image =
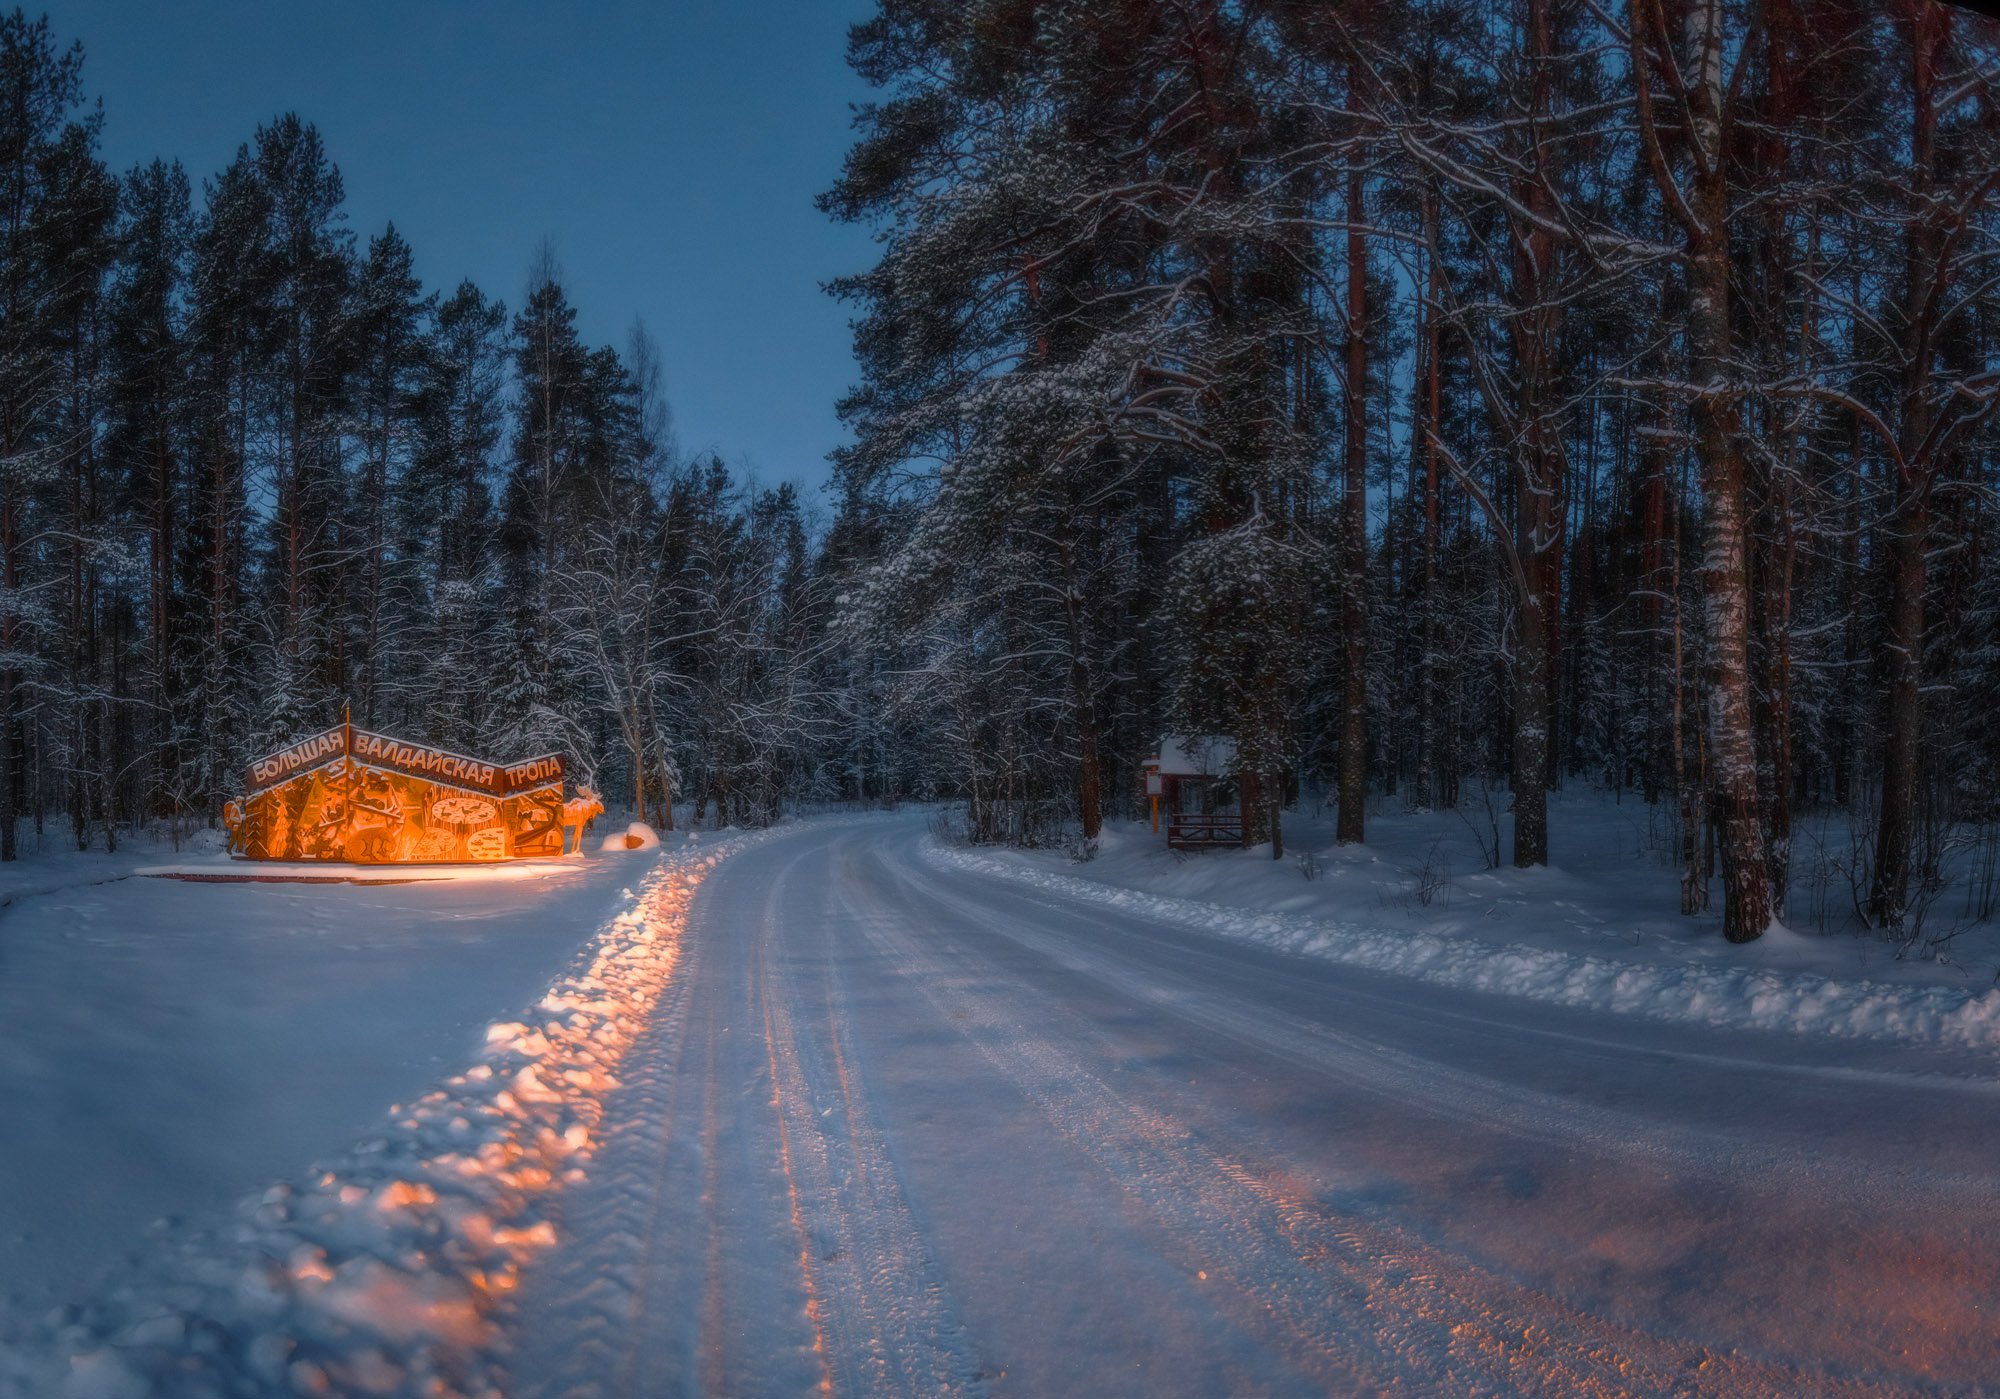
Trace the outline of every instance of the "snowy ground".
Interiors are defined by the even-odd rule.
[[[1550,805],[1552,866],[1519,872],[1508,863],[1512,826],[1504,790],[1493,793],[1503,868],[1489,870],[1481,844],[1493,844],[1487,815],[1471,792],[1462,811],[1405,812],[1394,799],[1376,797],[1365,847],[1336,846],[1330,809],[1286,813],[1287,858],[1282,864],[1241,852],[1175,858],[1143,822],[1115,824],[1109,831],[1103,860],[1076,872],[1158,892],[1274,911],[1338,913],[1375,926],[1500,941],[1528,938],[1582,952],[1630,946],[1646,957],[1698,962],[1736,956],[1720,938],[1720,881],[1711,881],[1712,909],[1692,919],[1678,913],[1680,872],[1663,811],[1627,794],[1622,801],[1594,791],[1553,794]],[[1768,938],[1747,950],[1754,963],[1780,970],[1918,984],[1983,987],[2000,974],[2000,921],[1970,918],[1967,889],[1955,886],[1936,902],[1928,922],[1932,934],[1956,934],[1926,955],[1917,948],[1900,957],[1884,935],[1859,928],[1853,914],[1855,895],[1840,864],[1851,856],[1851,834],[1838,815],[1809,812],[1795,833],[1792,886],[1787,922],[1798,936]],[[1308,851],[1318,868],[1313,881],[1301,876],[1299,853]]]
[[[1003,875],[1104,906],[1137,911],[1263,945],[1473,989],[1699,1023],[2000,1048],[2000,923],[1944,916],[1965,901],[1959,890],[1942,898],[1933,926],[1955,931],[1941,955],[1896,948],[1850,916],[1827,919],[1829,933],[1778,926],[1749,946],[1731,946],[1719,936],[1719,909],[1693,918],[1678,914],[1678,872],[1662,858],[1658,813],[1637,802],[1585,796],[1552,804],[1554,866],[1536,869],[1488,868],[1479,835],[1456,812],[1374,813],[1366,846],[1337,847],[1330,813],[1287,814],[1287,860],[1272,861],[1269,847],[1176,854],[1143,822],[1110,824],[1093,859],[1081,864],[1060,852],[932,849],[930,859],[960,868]],[[1851,905],[1851,892],[1825,889],[1828,874],[1807,855],[1796,877],[1794,909]]]
[[[537,997],[608,914],[631,868],[614,860],[479,872],[508,878],[373,886],[187,883],[136,875],[143,868],[230,871],[218,858],[141,848],[117,854],[32,854],[0,874],[0,1049],[0,1121],[10,1125],[0,1164],[0,1336],[80,1293],[97,1273],[150,1244],[147,1231],[223,1216],[234,1201],[379,1127],[385,1109],[469,1060],[488,1021]]]
[[[1993,1050],[1915,1034],[1854,1036],[1799,1022],[1776,1033],[1477,990],[1243,933],[1259,919],[1337,920],[1336,883],[1219,862],[1179,869],[1206,906],[1307,897],[1301,908],[1213,914],[1184,898],[1130,897],[1107,879],[1152,857],[1118,843],[1092,866],[938,850],[919,814],[829,821],[631,857],[596,909],[574,884],[575,960],[482,1033],[434,1038],[453,1066],[350,1150],[276,1165],[226,1228],[191,1219],[0,1358],[0,1394],[100,1396],[332,1393],[608,1396],[660,1393],[1111,1394],[1719,1394],[1972,1393],[2000,1373],[2000,1089]],[[472,890],[291,889],[296,898],[468,899]],[[1398,907],[1354,884],[1349,933],[1381,934]],[[1672,962],[1665,926],[1649,952],[1643,927],[1633,968]],[[1450,941],[1499,953],[1509,942],[1469,927]],[[1557,928],[1540,951],[1580,956]]]
[[[932,862],[915,819],[895,827],[799,831],[722,867],[696,898],[684,967],[626,1073],[628,1088],[589,1180],[555,1206],[560,1246],[523,1281],[513,1375],[520,1394],[795,1393],[824,1384],[841,1393],[1205,1394],[1342,1392],[1802,1394],[1968,1388],[1996,1373],[2000,1128],[1991,1056],[1806,1036],[1707,1031],[1481,995],[1231,943],[1184,926]]]

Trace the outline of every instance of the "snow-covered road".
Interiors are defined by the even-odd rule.
[[[558,1243],[529,1267],[507,1321],[513,1394],[1022,1394],[1971,1392],[2000,1374],[2000,1092],[1992,1056],[1665,1024],[1467,992],[1274,952],[922,859],[923,823],[915,819],[806,825],[741,851],[701,884],[652,1023],[624,1059],[587,1176],[551,1204]]]

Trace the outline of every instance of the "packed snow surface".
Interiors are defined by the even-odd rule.
[[[497,1394],[578,1398],[639,1394],[1819,1394],[1976,1392],[2000,1371],[2000,1094],[1991,1053],[1941,1036],[1828,1034],[1623,1010],[1603,997],[1541,999],[1256,939],[1041,860],[947,858],[913,817],[825,821],[602,863],[625,877],[554,984],[485,1022],[462,1056],[346,1148],[273,1172],[228,1221],[168,1225],[141,1258],[42,1318],[0,1361],[22,1395]]]
[[[612,882],[619,864],[584,870],[565,895],[523,901],[519,883],[504,880],[485,903],[460,886],[374,903],[353,887],[205,885],[185,889],[221,945],[182,954],[232,964],[234,979],[205,989],[244,998],[318,1033],[265,1035],[228,1023],[207,1040],[245,1058],[245,1079],[219,1081],[215,1055],[176,1067],[228,1103],[232,1117],[218,1128],[192,1103],[175,1101],[157,1149],[285,1157],[278,1170],[251,1168],[269,1184],[227,1216],[164,1224],[80,1306],[59,1305],[0,1359],[0,1383],[23,1395],[127,1396],[295,1393],[497,1393],[488,1320],[527,1260],[555,1238],[537,1202],[581,1171],[621,1056],[672,973],[688,893],[739,840],[686,845],[652,866],[636,889]],[[153,1180],[158,1158],[118,1144],[113,1161],[90,1153],[79,1171],[69,1153],[80,1144],[53,1133],[46,1141],[49,1166],[93,1182],[113,1204],[132,1190],[200,1197],[242,1179],[230,1159],[193,1161],[188,1183]],[[140,964],[168,961],[157,940],[179,927],[169,885],[146,883]],[[470,1066],[441,1080],[434,1059],[415,1073],[355,1063],[374,1041],[402,1067],[427,1042]],[[498,1005],[526,1012],[485,1023],[469,1038],[456,1010],[487,1016]],[[301,1121],[293,1128],[235,1121],[288,1106]],[[323,1091],[373,1104],[351,1122],[329,1106]],[[574,953],[575,967],[538,996],[528,988]],[[494,994],[493,961],[510,963],[516,995]],[[21,1271],[68,1279],[60,1259],[35,1257]],[[102,1114],[114,1126],[148,1115],[129,1100]],[[337,1148],[303,1176],[286,1179],[317,1148]],[[252,900],[218,917],[218,889]],[[170,1036],[140,1026],[152,1048],[171,1052]],[[413,1098],[379,1115],[392,1086]],[[602,906],[622,910],[598,927]]]
[[[1495,996],[1242,943],[1172,919],[928,860],[922,822],[796,830],[724,864],[695,897],[680,970],[621,1075],[624,1085],[588,1177],[554,1206],[559,1244],[523,1273],[511,1392],[578,1397],[652,1392],[953,1394],[1822,1394],[1969,1389],[2000,1361],[1992,1232],[2000,1223],[2000,1125],[1990,1056],[1942,1048],[1689,1025]]]
[[[938,865],[1012,879],[1073,899],[1256,944],[1449,986],[1558,1004],[1715,1026],[1876,1038],[2000,1050],[2000,988],[1962,985],[1904,984],[1823,975],[1786,968],[1786,956],[1806,940],[1778,924],[1761,947],[1736,950],[1737,966],[1664,955],[1661,947],[1598,944],[1586,951],[1574,944],[1494,941],[1486,937],[1384,926],[1381,921],[1254,909],[1235,904],[1152,893],[1105,877],[1062,872],[1044,859],[931,845],[926,853]],[[1257,852],[1217,852],[1217,861],[1253,859]],[[1269,874],[1267,855],[1253,872]]]
[[[586,939],[618,892],[617,871],[559,867],[503,883],[381,885],[213,884],[102,875],[149,867],[157,855],[55,861],[36,889],[71,874],[69,885],[23,895],[0,911],[0,1116],[9,1137],[0,1157],[0,1335],[8,1314],[46,1309],[137,1245],[154,1221],[210,1212],[370,1130],[390,1102],[417,1092],[460,1062],[488,1019],[535,996]]]

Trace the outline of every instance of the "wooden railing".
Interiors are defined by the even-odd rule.
[[[1169,818],[1167,837],[1170,848],[1197,849],[1221,846],[1242,846],[1244,834],[1243,816],[1239,813],[1212,813],[1208,814],[1176,814]]]

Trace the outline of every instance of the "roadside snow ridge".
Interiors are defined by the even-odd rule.
[[[1154,920],[1269,947],[1454,987],[1569,1006],[1707,1025],[1990,1050],[2000,1049],[2000,989],[1891,985],[1753,968],[1679,966],[1659,961],[1628,961],[1514,944],[1500,945],[1427,933],[1409,934],[1305,915],[1267,912],[1142,892],[942,844],[932,837],[923,844],[926,858],[939,865],[1011,880],[1069,898],[1122,909]]]
[[[619,1065],[676,971],[689,901],[707,871],[758,836],[752,834],[678,852],[657,862],[622,911],[582,950],[578,966],[521,1019],[490,1025],[481,1061],[406,1107],[392,1109],[389,1129],[298,1183],[278,1184],[240,1206],[233,1231],[179,1239],[121,1275],[115,1289],[89,1304],[51,1314],[37,1355],[0,1357],[0,1393],[26,1398],[129,1399],[296,1394],[500,1396],[505,1380],[498,1325],[525,1264],[558,1241],[543,1208],[554,1193],[584,1178]]]

